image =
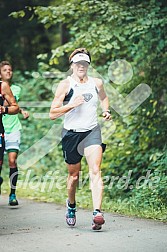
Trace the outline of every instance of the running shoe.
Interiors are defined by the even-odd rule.
[[[67,199],[66,204],[67,209],[66,216],[66,223],[70,226],[74,226],[76,223],[76,218],[75,211],[76,213],[76,208],[73,208],[69,207],[69,202]]]
[[[10,206],[14,206],[18,205],[18,200],[17,202],[16,195],[15,194],[11,194],[9,197],[9,204]]]
[[[1,193],[1,186],[3,182],[3,179],[0,175],[0,195]]]
[[[94,211],[93,214],[92,231],[93,230],[101,230],[102,226],[105,222],[104,218],[103,213],[102,213],[98,211]]]

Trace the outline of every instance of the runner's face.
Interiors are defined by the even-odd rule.
[[[5,65],[1,67],[0,72],[0,76],[1,80],[6,81],[10,81],[12,77],[13,72],[11,66],[7,65]]]
[[[79,61],[81,62],[74,63],[72,64],[73,74],[77,75],[78,77],[82,78],[87,75],[87,71],[88,69],[89,63],[88,63],[85,61]]]

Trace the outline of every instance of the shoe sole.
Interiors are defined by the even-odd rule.
[[[93,230],[101,230],[102,226],[105,222],[104,217],[101,215],[97,215],[93,218],[92,229]]]
[[[95,231],[101,230],[102,226],[103,225],[96,224],[92,224],[92,230],[96,230]]]
[[[93,222],[98,225],[103,225],[105,222],[104,217],[100,215],[98,215],[93,218]]]
[[[20,204],[14,204],[10,203],[7,205],[12,206],[18,206]]]
[[[67,225],[71,226],[71,227],[75,226],[76,222],[76,218],[66,218],[66,221]]]
[[[8,203],[8,208],[11,209],[20,209],[22,207],[19,203],[19,205],[9,205]]]

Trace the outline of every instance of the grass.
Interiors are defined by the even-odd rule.
[[[138,202],[130,198],[122,200],[120,199],[115,199],[111,200],[104,192],[102,210],[106,212],[121,214],[129,216],[134,216],[142,218],[147,218],[161,221],[166,222],[167,220],[167,208],[163,205],[160,207],[155,208],[153,204],[149,206],[148,205],[144,206],[139,206]],[[33,183],[24,183],[19,185],[18,182],[17,195],[18,199],[21,198],[27,198],[33,200],[45,202],[52,202],[65,205],[65,201],[67,197],[66,180],[62,181],[61,186],[59,183],[59,188],[54,184],[36,181],[34,179]],[[88,209],[92,210],[92,203],[91,192],[88,186],[84,185],[82,189],[78,189],[76,195],[77,207],[80,208]],[[2,188],[2,194],[9,194],[9,188],[8,179],[5,179]]]

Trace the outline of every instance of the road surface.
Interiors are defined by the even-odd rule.
[[[103,225],[103,229],[100,231],[91,231],[91,225],[92,213],[87,210],[78,209],[77,214],[77,225],[73,228],[68,227],[65,222],[65,206],[61,206],[53,203],[41,203],[29,200],[19,199],[20,207],[13,209],[7,205],[9,199],[5,196],[0,196],[0,252],[25,252],[68,252],[103,252],[167,252],[167,224],[155,221],[123,216],[115,214],[105,213],[106,224]]]

